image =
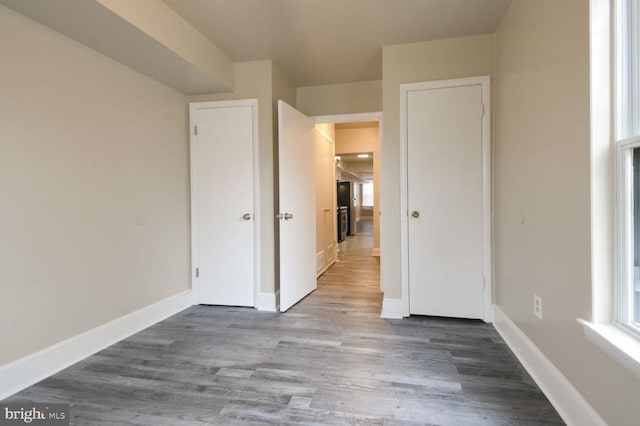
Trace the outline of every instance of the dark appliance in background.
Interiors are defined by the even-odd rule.
[[[337,182],[337,202],[338,208],[343,207],[347,207],[348,224],[347,225],[347,235],[352,236],[356,234],[356,218],[355,201],[354,182],[349,181]]]
[[[338,242],[342,242],[348,234],[348,207],[342,206],[337,208],[337,224]]]

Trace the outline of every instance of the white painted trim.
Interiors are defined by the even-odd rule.
[[[83,359],[191,306],[194,302],[192,290],[187,290],[135,311],[34,353],[4,365],[0,367],[0,400],[20,391],[66,368]]]
[[[400,224],[401,228],[400,237],[400,262],[402,301],[402,316],[407,318],[410,314],[409,275],[408,229],[409,225],[408,220],[408,118],[408,89],[404,86],[400,84],[400,189]]]
[[[190,201],[191,259],[191,286],[193,293],[194,300],[197,302],[199,298],[198,280],[196,272],[198,255],[198,243],[197,232],[198,228],[197,211],[197,195],[198,191],[197,178],[197,152],[194,134],[194,129],[196,125],[196,105],[192,103],[189,106],[189,123],[190,157]]]
[[[371,121],[375,121],[382,122],[383,112],[369,112],[367,113],[362,113],[340,114],[318,116],[314,116],[310,117],[317,123],[345,123],[354,122]]]
[[[380,252],[381,254],[380,248],[373,248],[372,251],[372,256],[375,257],[380,257]]]
[[[336,260],[333,260],[326,265],[317,272],[317,278],[324,274],[328,269],[336,263]]]
[[[332,265],[337,259],[337,248],[338,246],[336,242],[332,242],[327,248],[324,253],[329,253],[329,261]]]
[[[578,391],[533,342],[517,326],[499,307],[495,305],[494,310],[495,320],[493,325],[509,347],[546,396],[565,422],[569,425],[582,426],[606,426],[606,423],[595,410]]]
[[[253,187],[254,195],[253,203],[254,213],[253,217],[254,233],[254,306],[258,306],[258,298],[260,294],[261,282],[261,233],[261,226],[260,222],[262,218],[260,206],[261,206],[260,161],[260,152],[258,104],[258,99],[251,100],[253,116]],[[274,308],[275,310],[275,303],[273,303]]]
[[[259,292],[257,297],[256,308],[257,310],[273,312],[277,312],[276,293]]]
[[[591,151],[590,178],[591,237],[592,315],[591,321],[595,323],[608,322],[614,318],[613,308],[615,275],[615,216],[615,160],[612,149],[613,133],[613,75],[612,44],[613,38],[611,14],[612,0],[590,0],[590,118],[590,147]]]
[[[322,250],[316,253],[316,271],[318,277],[326,266],[325,250]]]
[[[258,99],[245,99],[241,100],[194,102],[189,103],[189,109],[190,123],[189,127],[190,143],[190,178],[191,190],[190,194],[191,204],[191,281],[194,294],[194,300],[199,303],[198,279],[196,273],[198,255],[197,244],[198,240],[197,199],[197,161],[197,137],[193,131],[196,124],[196,113],[198,109],[221,108],[248,106],[252,108],[253,134],[253,202],[254,250],[254,307],[259,306],[260,285],[261,281],[260,244],[260,191],[259,148],[258,115]]]
[[[635,375],[636,377],[640,378],[640,342],[636,336],[630,334],[620,327],[610,323],[595,324],[578,318],[577,322],[582,325],[585,336],[589,341]]]
[[[320,277],[323,274],[335,263],[336,263],[335,248],[336,245],[333,243],[326,248],[326,249],[316,253],[316,278]],[[319,257],[323,260],[318,264]]]
[[[407,154],[408,146],[407,124],[408,120],[408,93],[414,91],[475,85],[481,85],[482,101],[484,105],[484,114],[482,118],[482,236],[482,257],[484,285],[483,298],[483,315],[482,319],[486,322],[492,322],[492,252],[491,237],[492,233],[491,224],[491,93],[490,76],[475,77],[447,80],[402,84],[400,86],[400,159],[401,181],[400,195],[401,199],[401,282],[404,317],[410,315],[408,232],[408,162]]]
[[[388,298],[387,296],[383,297],[382,306],[381,318],[392,319],[401,319],[407,315],[404,315],[405,309],[404,311],[405,304],[404,300],[400,298]]]

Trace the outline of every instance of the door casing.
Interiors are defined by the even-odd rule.
[[[383,112],[368,112],[366,113],[352,113],[310,116],[316,123],[334,123],[332,124],[357,122],[374,121],[378,122],[379,129],[378,148],[379,154],[377,160],[374,157],[374,161],[382,162],[381,140],[383,133]],[[381,177],[378,177],[379,181],[379,185],[378,192],[379,196],[378,203],[374,212],[374,223],[378,221],[378,229],[380,226],[381,221],[380,202],[383,196],[380,190]],[[372,256],[377,257],[381,257],[381,251],[382,241],[379,241],[379,247],[374,247],[372,251]],[[384,289],[380,283],[381,291],[384,292]],[[334,230],[335,235],[337,232],[337,226]]]
[[[400,193],[401,201],[401,286],[402,290],[401,307],[401,315],[405,317],[410,316],[409,265],[409,240],[408,235],[409,227],[408,170],[408,94],[412,91],[416,91],[478,85],[482,86],[482,103],[484,107],[482,122],[482,181],[481,185],[482,197],[482,262],[484,286],[483,294],[484,322],[493,322],[492,289],[491,200],[491,97],[489,76],[480,76],[467,78],[403,84],[400,85],[400,145],[401,189]]]

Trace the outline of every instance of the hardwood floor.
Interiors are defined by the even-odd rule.
[[[417,317],[400,320],[380,319],[379,265],[371,255],[371,225],[365,223],[361,233],[342,242],[339,261],[318,280],[318,289],[285,314],[267,313],[245,308],[194,306],[123,341],[3,401],[65,402],[71,404],[71,424],[104,425],[243,425],[272,424],[295,425],[544,425],[564,423],[491,326],[478,321]]]

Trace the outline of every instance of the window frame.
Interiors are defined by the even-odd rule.
[[[620,81],[616,73],[620,66],[616,48],[619,44],[620,28],[619,0],[590,0],[590,29],[590,78],[591,200],[591,263],[592,309],[590,320],[578,318],[577,322],[581,325],[586,339],[640,379],[640,336],[620,321],[619,297],[621,293],[619,289],[621,241],[619,224],[621,216],[627,207],[621,208],[620,201],[622,194],[630,194],[620,188],[621,175],[625,149],[631,149],[635,141],[626,137],[617,138],[621,133],[618,106],[616,102],[620,95]],[[626,174],[632,169],[627,166]]]
[[[639,110],[640,98],[638,87],[640,79],[631,78],[640,71],[640,53],[638,37],[640,28],[640,2],[632,0],[612,0],[613,10],[612,30],[613,48],[612,54],[614,90],[612,96],[616,169],[615,191],[616,197],[616,238],[617,242],[616,263],[616,275],[614,293],[614,323],[640,340],[640,329],[634,320],[635,263],[634,254],[633,161],[632,156],[634,148],[640,148],[640,120],[636,119]]]
[[[632,117],[637,117],[640,110],[640,99],[638,95],[640,81],[629,77],[640,73],[640,2],[636,2],[631,8],[623,7],[635,0],[611,0],[614,12],[614,19],[612,23],[613,55],[613,76],[615,87],[613,103],[616,145],[634,136],[640,136],[640,120],[633,121]],[[627,96],[628,93],[635,93],[637,96]],[[631,23],[633,19],[637,21],[635,26]],[[619,107],[624,104],[624,108]]]

